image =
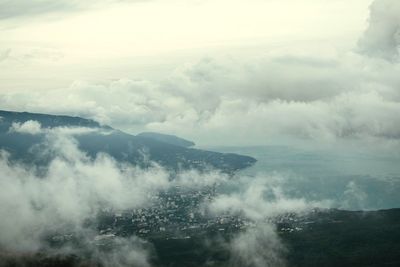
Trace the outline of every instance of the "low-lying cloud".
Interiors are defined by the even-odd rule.
[[[38,134],[42,132],[41,124],[40,123],[36,121],[29,120],[23,123],[14,122],[11,127],[10,126],[9,132],[14,132],[27,134],[31,134],[33,135]]]
[[[42,128],[37,121],[30,121],[20,124],[15,124],[10,128],[22,134],[44,134],[46,138],[41,147],[41,153],[50,153],[55,156],[51,161],[45,171],[37,172],[36,167],[23,165],[9,161],[7,151],[2,152],[0,160],[0,232],[0,249],[19,253],[45,251],[55,254],[72,253],[90,255],[89,259],[102,263],[106,266],[149,266],[154,253],[151,243],[134,236],[127,238],[112,236],[113,249],[105,251],[95,243],[106,236],[102,236],[87,222],[96,218],[99,212],[106,210],[120,211],[152,207],[152,197],[160,192],[176,187],[199,190],[205,187],[214,186],[241,187],[242,191],[234,193],[224,193],[204,203],[199,212],[205,208],[216,216],[223,214],[240,215],[259,224],[256,228],[251,228],[240,234],[226,245],[234,256],[231,261],[232,266],[282,266],[284,249],[273,227],[264,220],[289,211],[304,211],[321,204],[291,197],[281,191],[280,178],[268,177],[229,177],[216,171],[201,173],[194,170],[182,171],[172,177],[166,170],[154,163],[150,168],[143,169],[124,163],[119,163],[106,154],[98,154],[94,159],[79,150],[74,135],[85,134],[72,128]],[[80,240],[80,247],[75,247],[70,245],[57,249],[49,247],[45,239],[55,233],[64,233],[73,235]],[[254,181],[249,183],[248,178]]]
[[[72,227],[72,229],[81,227],[85,219],[94,217],[98,211],[104,208],[119,209],[125,209],[146,206],[148,194],[168,186],[168,174],[158,167],[146,171],[130,166],[121,167],[113,159],[106,155],[99,155],[93,162],[82,152],[78,150],[76,144],[71,140],[63,137],[51,148],[60,154],[51,162],[44,177],[35,175],[35,170],[10,163],[7,158],[7,154],[3,153],[1,160],[1,211],[2,219],[0,226],[2,234],[0,240],[1,245],[7,247],[27,249],[31,248],[35,249],[41,245],[40,239],[44,233]]]
[[[253,176],[249,176],[243,175],[235,179],[229,183],[232,189],[230,192],[220,194],[209,203],[207,203],[207,207],[211,213],[220,214],[232,214],[245,216],[253,221],[260,222],[273,218],[280,214],[294,212],[299,213],[303,212],[305,213],[309,211],[313,208],[328,208],[332,206],[333,202],[329,199],[325,199],[312,200],[300,197],[295,197],[291,193],[287,184],[290,181],[281,174],[260,174]]]
[[[308,200],[304,198],[298,198],[291,195],[285,189],[286,177],[277,174],[273,175],[259,174],[255,176],[245,176],[236,177],[225,185],[231,190],[222,192],[210,201],[205,203],[205,209],[216,216],[239,216],[250,222],[251,226],[233,238],[227,245],[229,249],[231,257],[230,256],[229,266],[252,266],[256,267],[267,266],[286,266],[285,257],[288,250],[279,238],[276,227],[272,221],[279,216],[290,213],[306,214],[316,208],[329,208],[334,203],[330,200]]]
[[[237,267],[282,267],[286,266],[284,257],[287,250],[280,240],[273,226],[266,224],[262,224],[257,227],[249,229],[245,232],[240,234],[231,241],[230,246],[230,251],[232,255],[228,266]]]

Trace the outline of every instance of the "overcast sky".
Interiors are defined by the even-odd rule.
[[[241,0],[170,0],[102,1],[98,0],[85,1],[55,0],[0,0],[0,59],[2,63],[1,82],[1,90],[30,89],[53,89],[57,87],[65,87],[75,80],[90,80],[96,82],[124,78],[148,78],[155,79],[154,75],[168,75],[168,70],[188,61],[207,56],[226,54],[233,56],[251,51],[258,56],[278,47],[301,45],[308,42],[334,42],[339,46],[352,44],[367,25],[368,7],[371,1],[365,0],[251,0],[247,1]]]
[[[13,110],[78,115],[92,118],[133,133],[150,130],[182,135],[203,144],[245,145],[266,144],[286,137],[327,142],[352,139],[382,142],[391,146],[400,139],[400,85],[398,55],[400,40],[400,3],[396,0],[169,0],[111,0],[103,1],[31,0],[0,0],[0,108]]]

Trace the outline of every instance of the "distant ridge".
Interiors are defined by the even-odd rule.
[[[42,126],[47,128],[60,127],[62,126],[67,127],[81,127],[98,128],[102,128],[100,127],[111,129],[111,127],[107,126],[102,126],[96,121],[79,117],[74,116],[58,115],[52,115],[40,113],[21,112],[9,111],[0,110],[0,116],[8,121],[17,122],[25,122],[29,120],[32,120],[40,122]]]
[[[96,121],[79,117],[22,112],[0,111],[0,149],[8,151],[11,155],[11,159],[29,163],[44,164],[49,160],[38,159],[37,154],[33,152],[32,147],[42,144],[45,140],[45,134],[31,134],[9,131],[10,127],[15,123],[23,124],[28,121],[33,121],[40,123],[41,127],[50,129],[56,127],[85,127],[95,129],[93,131],[73,136],[78,142],[79,148],[88,154],[89,156],[94,157],[100,152],[108,154],[119,161],[132,163],[136,165],[147,166],[149,160],[173,170],[193,168],[200,169],[214,168],[229,173],[251,166],[257,161],[251,157],[228,153],[220,153],[186,147],[194,143],[174,136],[171,136],[153,133],[153,137],[145,136],[141,135],[135,136],[113,128],[109,126],[103,126]],[[103,134],[105,130],[108,134]]]
[[[195,146],[195,143],[191,141],[178,137],[174,135],[164,134],[153,132],[144,132],[137,135],[138,136],[145,137],[170,144],[179,146],[184,147],[190,147]]]

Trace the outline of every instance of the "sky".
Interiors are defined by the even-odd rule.
[[[397,146],[400,135],[399,53],[400,35],[400,3],[395,0],[230,0],[169,0],[131,0],[84,1],[16,0],[12,1],[0,0],[0,109],[73,115],[91,118],[134,134],[144,131],[154,131],[179,135],[193,140],[200,145],[258,145],[285,142],[289,139],[332,144],[356,140],[373,146],[393,148]]]
[[[154,74],[168,75],[168,70],[188,61],[211,55],[225,53],[234,55],[248,49],[257,49],[257,55],[266,51],[270,46],[274,47],[312,40],[316,41],[333,38],[348,39],[364,27],[368,10],[367,0],[337,1],[312,0],[300,1],[278,1],[274,0],[228,1],[224,0],[210,1],[179,0],[163,1],[105,1],[86,1],[84,5],[76,1],[17,1],[0,1],[1,37],[1,57],[4,65],[9,65],[8,71],[1,76],[3,86],[2,90],[55,88],[69,85],[72,81],[80,79],[98,82],[123,78],[161,78]],[[347,20],[342,20],[340,16],[345,16]],[[52,77],[48,77],[49,72],[53,72]]]

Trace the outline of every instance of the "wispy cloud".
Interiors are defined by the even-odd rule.
[[[20,17],[34,16],[48,13],[57,12],[62,12],[71,11],[77,8],[77,1],[67,1],[35,0],[31,1],[21,0],[0,0],[0,19],[7,19],[11,18]]]
[[[4,19],[17,18],[23,18],[32,17],[54,13],[63,13],[80,11],[90,8],[94,8],[100,6],[106,6],[109,4],[123,3],[134,2],[141,2],[147,0],[108,0],[104,1],[96,0],[81,1],[73,0],[59,0],[55,1],[49,0],[0,0],[0,20]]]

